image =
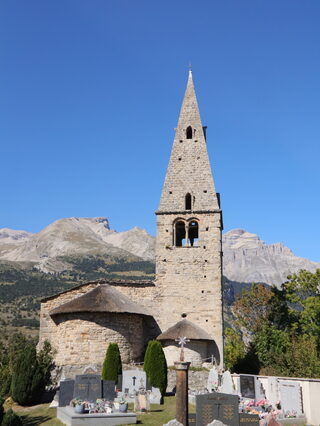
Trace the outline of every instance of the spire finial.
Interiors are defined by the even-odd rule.
[[[192,65],[190,61],[188,67],[189,71],[189,75],[192,74]]]

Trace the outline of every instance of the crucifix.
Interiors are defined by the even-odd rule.
[[[187,343],[191,341],[185,337],[180,337],[176,339],[175,340],[181,348],[180,355],[180,361],[184,362],[184,348]]]
[[[135,386],[135,382],[137,378],[134,376],[132,378],[133,382],[133,386]]]

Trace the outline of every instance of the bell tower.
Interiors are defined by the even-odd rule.
[[[206,146],[206,128],[202,126],[191,70],[190,70],[186,89],[175,134],[172,150],[159,205],[157,212],[156,277],[158,316],[158,323],[162,332],[180,321],[183,314],[190,321],[206,331],[216,344],[215,358],[222,366],[223,358],[223,318],[222,295],[222,215],[219,196],[216,192]]]

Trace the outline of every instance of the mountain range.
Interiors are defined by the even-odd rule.
[[[42,272],[49,273],[58,273],[75,268],[74,258],[99,257],[122,260],[120,262],[133,261],[145,261],[154,262],[155,248],[155,239],[144,230],[137,227],[124,232],[117,232],[110,228],[108,219],[104,217],[96,218],[68,218],[57,220],[36,234],[4,228],[0,230],[0,261],[5,262],[24,263]],[[285,281],[288,274],[304,269],[312,271],[320,267],[320,263],[295,256],[292,251],[281,243],[267,244],[256,235],[241,229],[235,229],[223,234],[223,269],[224,275],[228,280],[244,283],[260,282],[278,286]]]

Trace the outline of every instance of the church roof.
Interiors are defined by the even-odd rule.
[[[91,312],[102,312],[125,313],[129,313],[150,316],[152,315],[143,307],[132,301],[128,297],[111,286],[107,284],[101,284],[81,296],[76,297],[72,300],[61,305],[49,311],[51,316],[68,313]]]
[[[208,333],[198,326],[191,322],[185,319],[183,319],[168,329],[157,337],[157,340],[174,340],[180,337],[185,337],[191,340],[213,340]]]

